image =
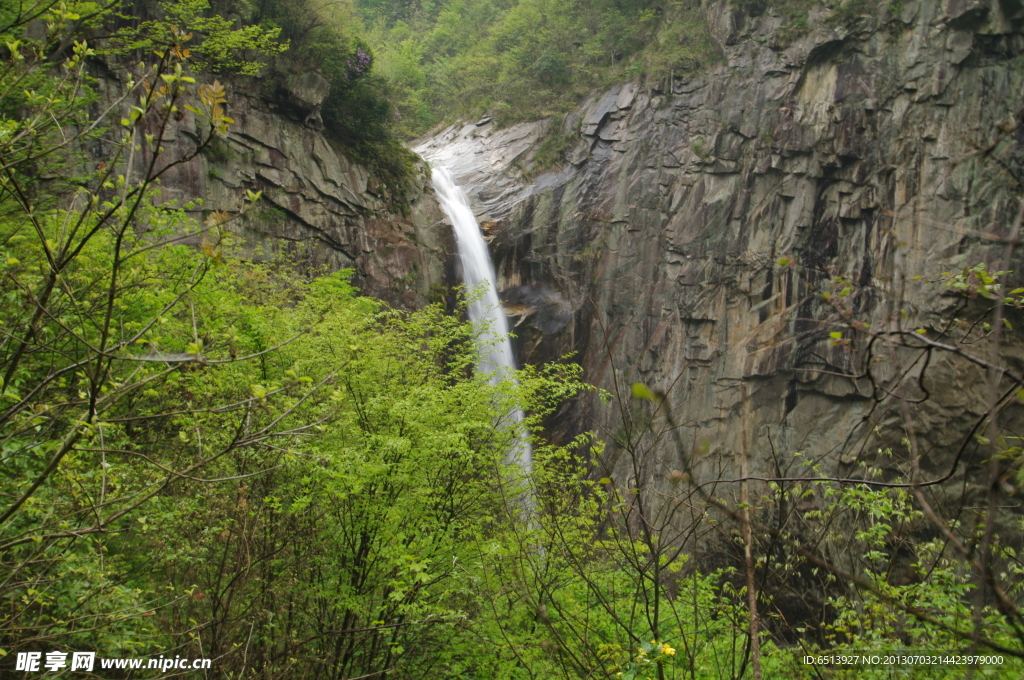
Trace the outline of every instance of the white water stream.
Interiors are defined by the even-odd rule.
[[[457,186],[451,173],[445,168],[435,165],[432,172],[432,181],[442,208],[452,221],[463,274],[463,281],[469,293],[486,284],[486,292],[471,303],[468,310],[470,321],[481,330],[479,337],[479,372],[490,375],[490,383],[496,384],[512,375],[515,365],[511,344],[508,337],[509,329],[507,319],[497,294],[496,277],[486,242],[464,192]],[[515,450],[509,457],[508,462],[517,464],[527,473],[531,472],[532,462],[531,450],[528,441],[520,439]],[[524,419],[523,411],[517,409],[511,414],[517,425]]]

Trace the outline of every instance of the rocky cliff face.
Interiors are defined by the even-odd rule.
[[[234,120],[225,139],[217,139],[201,155],[166,172],[162,177],[163,199],[185,203],[197,197],[204,199],[199,218],[213,209],[236,214],[245,202],[246,191],[263,191],[262,200],[245,215],[231,222],[230,229],[241,237],[246,256],[258,259],[280,256],[300,266],[326,270],[355,269],[353,281],[363,292],[400,307],[413,308],[423,304],[433,286],[448,282],[446,268],[452,247],[451,234],[429,186],[429,174],[421,163],[407,193],[381,185],[367,168],[352,161],[323,134],[320,109],[330,85],[315,73],[291,74],[283,67],[260,79],[241,79],[227,84],[228,111]],[[163,144],[172,158],[191,153],[198,137],[194,116],[189,112],[165,133]],[[107,85],[115,94],[119,85],[111,83]]]
[[[1006,234],[1018,210],[1024,128],[1018,126],[1024,104],[1024,42],[1021,4],[1013,0],[910,0],[870,3],[870,13],[841,22],[820,10],[811,12],[807,34],[783,40],[781,15],[714,0],[704,7],[724,62],[705,72],[680,72],[656,87],[627,84],[594,96],[566,120],[561,132],[576,140],[563,169],[528,178],[539,139],[551,132],[544,121],[497,131],[490,122],[451,127],[416,147],[429,160],[447,164],[470,193],[492,241],[502,294],[516,316],[517,349],[522,361],[548,360],[574,350],[590,382],[620,395],[633,380],[667,396],[682,436],[647,441],[657,455],[641,474],[663,479],[690,454],[704,479],[735,473],[740,452],[751,452],[751,474],[778,474],[796,450],[824,460],[824,473],[846,474],[864,453],[899,444],[906,425],[896,411],[877,404],[898,377],[881,369],[876,383],[841,376],[860,371],[858,348],[830,338],[837,309],[822,296],[849,285],[856,313],[877,328],[895,324],[936,329],[956,301],[926,278],[993,259],[1006,248],[984,234]],[[914,426],[922,441],[927,471],[942,470],[987,404],[983,371],[937,355],[906,369],[929,398],[914,406]],[[567,431],[602,428],[609,439],[622,428],[622,405],[589,398],[562,414],[556,426]],[[622,482],[633,473],[614,443],[607,452],[608,471]],[[1006,356],[1022,355],[1012,341]]]

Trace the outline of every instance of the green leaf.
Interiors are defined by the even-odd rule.
[[[634,382],[630,387],[633,397],[646,400],[653,401],[657,399],[656,395],[644,384],[640,382]]]

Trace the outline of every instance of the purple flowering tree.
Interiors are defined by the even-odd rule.
[[[344,76],[345,80],[350,81],[354,81],[364,74],[368,72],[372,64],[372,58],[362,47],[358,47],[354,56],[347,60],[347,67]]]

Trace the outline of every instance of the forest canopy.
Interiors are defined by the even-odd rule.
[[[691,71],[720,59],[696,2],[576,0],[523,0],[515,3],[490,0],[449,0],[445,2],[398,2],[359,0],[357,6],[367,28],[367,38],[377,54],[380,72],[392,81],[405,134],[417,134],[448,117],[493,114],[500,125],[566,112],[595,88],[626,78],[664,79],[672,71]]]

